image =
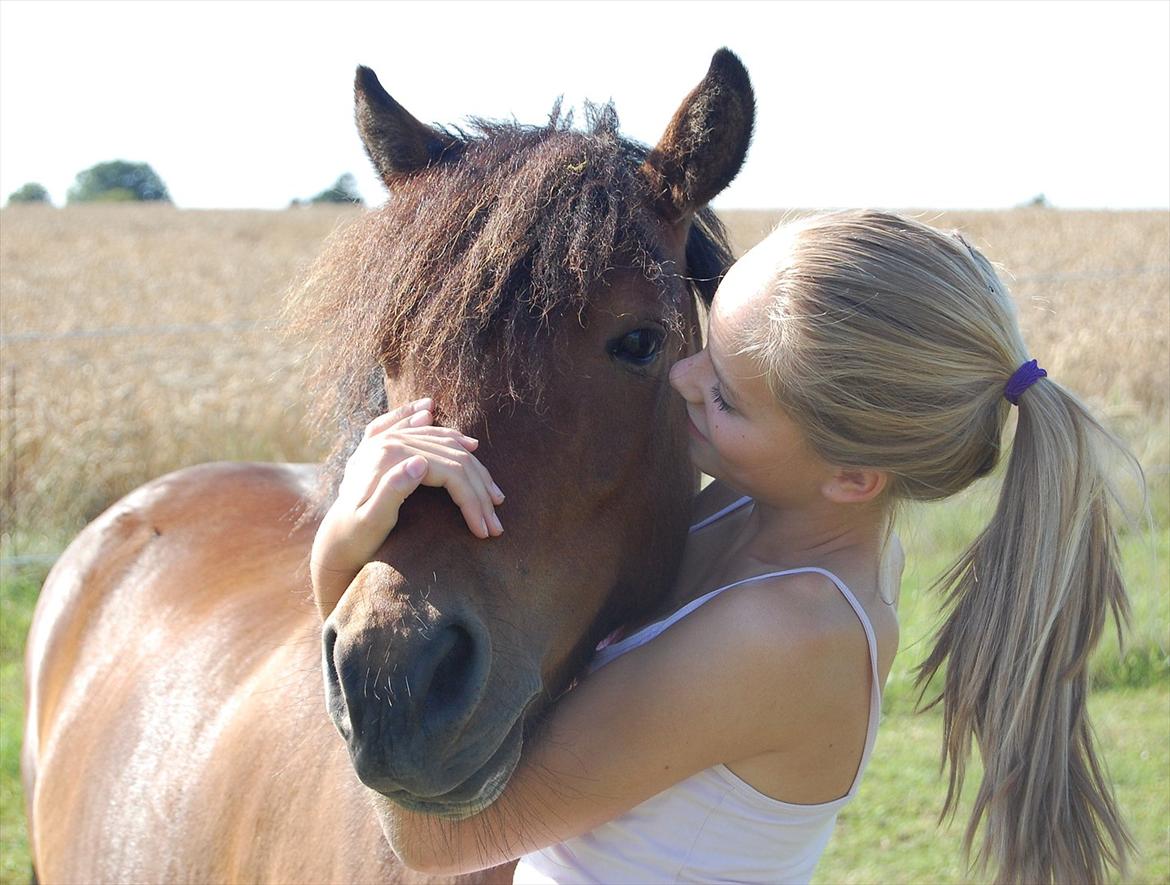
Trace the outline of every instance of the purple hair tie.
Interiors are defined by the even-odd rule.
[[[1037,360],[1034,359],[1021,364],[1008,381],[1004,388],[1004,396],[1012,405],[1018,405],[1020,396],[1033,384],[1038,380],[1047,376],[1047,372],[1042,368],[1038,367]]]

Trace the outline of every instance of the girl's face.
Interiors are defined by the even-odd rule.
[[[767,241],[737,261],[720,285],[711,309],[706,349],[674,365],[670,376],[672,385],[686,399],[693,462],[702,471],[761,501],[778,505],[796,503],[798,499],[819,494],[819,490],[831,474],[831,467],[813,452],[799,426],[780,407],[768,387],[762,366],[753,356],[738,352],[758,326],[755,321],[765,304],[777,267],[776,249]]]

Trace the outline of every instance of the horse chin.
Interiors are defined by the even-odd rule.
[[[461,784],[447,792],[436,796],[422,797],[400,790],[380,793],[386,800],[403,809],[446,820],[462,820],[478,814],[497,800],[504,790],[519,761],[523,744],[524,720],[522,715],[516,721],[499,746],[483,765]]]

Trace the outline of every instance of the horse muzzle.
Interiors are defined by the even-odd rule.
[[[466,816],[491,803],[499,794],[519,759],[524,711],[540,692],[539,674],[493,674],[492,642],[485,626],[472,615],[428,625],[420,620],[409,630],[348,629],[330,618],[323,631],[323,664],[328,712],[346,742],[354,769],[364,784],[402,806],[442,816]]]
[[[448,792],[432,796],[424,796],[401,789],[390,790],[372,787],[386,799],[405,809],[445,819],[458,820],[473,816],[489,806],[500,796],[519,761],[523,745],[523,714],[515,722],[497,749],[470,777]]]

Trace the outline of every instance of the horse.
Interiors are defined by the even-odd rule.
[[[334,428],[336,442],[324,465],[215,463],[186,468],[152,481],[113,505],[79,534],[45,579],[28,639],[22,768],[35,879],[42,881],[419,881],[397,859],[384,838],[401,808],[439,820],[474,815],[496,799],[556,698],[577,678],[598,642],[619,625],[648,613],[672,584],[698,480],[688,460],[681,402],[666,382],[671,364],[697,347],[699,311],[731,261],[725,235],[707,203],[737,175],[750,141],[755,107],[747,72],[733,54],[721,49],[652,150],[619,136],[613,106],[590,106],[584,131],[556,106],[543,127],[472,120],[467,129],[422,124],[386,92],[371,69],[359,67],[355,82],[356,121],[363,145],[389,191],[388,201],[335,236],[292,293],[294,326],[314,332],[319,366],[311,392],[320,423]],[[482,440],[477,454],[506,491],[504,536],[475,539],[442,489],[420,489],[403,507],[398,526],[335,604],[314,605],[306,564],[314,532],[366,423],[392,404],[433,395],[436,419]],[[510,865],[468,877],[468,881],[510,880]]]

